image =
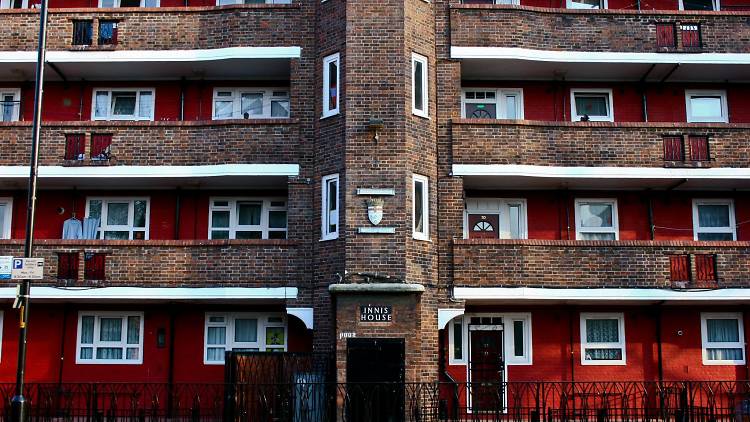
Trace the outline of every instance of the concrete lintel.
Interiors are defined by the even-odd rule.
[[[424,286],[420,284],[402,283],[364,283],[360,284],[354,283],[348,283],[344,284],[333,284],[329,286],[329,291],[332,293],[365,293],[363,294],[372,293],[421,293],[425,291]]]

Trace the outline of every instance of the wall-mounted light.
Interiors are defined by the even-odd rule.
[[[384,123],[383,119],[372,118],[369,120],[368,129],[373,132],[374,132],[374,139],[377,143],[381,137],[379,136],[381,129],[382,131],[384,127]]]

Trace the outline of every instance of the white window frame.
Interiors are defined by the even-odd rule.
[[[340,113],[341,92],[341,72],[340,53],[336,53],[323,58],[323,73],[322,118],[324,118],[336,115]],[[336,84],[337,90],[335,107],[330,108],[330,77],[328,69],[330,64],[336,63]]]
[[[520,206],[520,226],[519,239],[528,239],[527,204],[526,198],[466,198],[464,210],[464,239],[468,239],[470,234],[469,217],[470,214],[489,214],[500,215],[498,231],[499,231],[498,239],[511,239],[510,234],[510,206],[515,205]],[[481,203],[491,203],[495,202],[498,206],[490,206]]]
[[[139,365],[143,363],[144,343],[144,312],[97,311],[80,311],[78,315],[76,357],[76,364],[106,364]],[[119,342],[105,342],[98,340],[100,333],[100,318],[121,318],[123,321],[122,340]],[[84,316],[94,316],[94,338],[92,344],[81,344],[82,326],[82,320]],[[140,317],[140,323],[139,342],[137,345],[133,344],[127,344],[127,325],[129,317]],[[96,349],[100,347],[121,347],[123,350],[123,359],[96,359]],[[136,360],[128,360],[124,358],[127,356],[127,348],[137,348],[139,349],[139,358]],[[81,359],[80,354],[82,347],[92,347],[92,359]]]
[[[473,104],[494,102],[496,109],[496,119],[508,119],[507,104],[505,97],[514,96],[517,98],[516,107],[516,120],[524,120],[524,106],[523,89],[519,88],[465,88],[462,89],[461,118],[473,118],[466,115],[466,104]],[[467,99],[467,92],[495,92],[495,97],[494,101],[483,100],[479,99]]]
[[[150,198],[146,197],[86,197],[86,210],[85,212],[87,219],[90,214],[90,208],[91,202],[97,200],[102,202],[101,220],[97,232],[96,238],[102,240],[106,231],[129,231],[129,239],[133,239],[134,232],[144,232],[144,240],[149,240],[150,220]],[[110,226],[106,225],[107,205],[110,202],[129,202],[129,212],[128,214],[129,226]],[[133,227],[132,224],[134,217],[134,201],[146,201],[146,217],[144,229]]]
[[[743,314],[740,312],[706,312],[701,314],[701,330],[702,352],[702,360],[704,365],[745,365],[746,361],[746,350],[743,320]],[[707,319],[734,319],[738,320],[739,342],[717,342],[709,343],[708,338]],[[710,348],[737,348],[741,349],[743,358],[740,360],[708,360],[708,349]]]
[[[2,221],[2,230],[0,230],[0,239],[10,239],[13,209],[13,197],[0,197],[0,204],[6,205],[7,211],[4,216],[4,221]]]
[[[321,184],[322,185],[321,194],[322,201],[321,204],[321,240],[323,241],[336,239],[339,237],[341,204],[340,193],[341,188],[339,174],[337,173],[322,177]],[[331,194],[329,191],[329,184],[332,180],[336,182],[335,196],[336,200],[336,210],[329,212],[328,207],[329,198]],[[336,227],[336,231],[329,231],[330,225],[329,224],[335,222]]]
[[[727,94],[725,90],[685,90],[685,98],[687,122],[709,122],[728,123],[728,111]],[[692,115],[691,98],[700,96],[716,96],[720,97],[721,107],[721,116],[716,116],[716,118],[709,117],[707,118],[697,118]]]
[[[208,239],[212,239],[212,231],[229,231],[229,239],[236,239],[236,235],[237,231],[262,231],[261,239],[269,239],[269,232],[281,232],[288,233],[288,202],[287,198],[279,197],[209,197],[208,231]],[[242,226],[237,223],[237,203],[246,201],[251,202],[261,202],[261,217],[260,224],[256,226]],[[270,215],[271,211],[287,211],[287,228],[283,229],[269,227]],[[213,211],[229,211],[229,228],[212,226],[213,221],[212,217]],[[228,201],[228,206],[219,206],[215,205],[215,201]],[[285,207],[276,206],[272,206],[272,202],[278,202],[283,200]]]
[[[208,331],[209,327],[225,327],[225,350],[242,349],[258,349],[258,351],[265,352],[271,350],[288,351],[289,337],[288,319],[286,314],[282,313],[228,312],[206,312],[204,322],[204,346],[203,361],[205,365],[224,365],[226,361],[208,361],[208,348],[219,348],[221,345],[208,345]],[[257,319],[258,323],[257,328],[257,342],[236,342],[234,339],[234,325],[236,319],[247,319]],[[276,346],[268,348],[266,343],[266,327],[284,327],[284,347]],[[210,317],[218,316],[224,318],[224,322],[220,323],[216,322],[209,322]],[[281,318],[282,322],[269,322],[269,318]]]
[[[574,202],[574,211],[576,235],[576,240],[584,240],[581,236],[582,233],[610,233],[614,232],[615,236],[615,240],[619,240],[619,223],[618,214],[617,199],[613,198],[576,198]],[[613,221],[613,228],[583,228],[580,224],[580,205],[586,203],[597,203],[595,202],[606,203],[612,205]]]
[[[3,103],[3,98],[7,95],[13,95],[14,106],[12,116],[10,121],[20,121],[20,104],[21,90],[17,88],[0,88],[0,103]],[[0,113],[0,118],[3,116]],[[2,109],[0,112],[2,114]]]
[[[428,81],[429,75],[428,58],[417,53],[412,53],[411,77],[412,81],[411,86],[412,86],[411,93],[412,113],[417,116],[429,118],[429,85]],[[416,84],[414,79],[414,75],[417,63],[421,63],[423,72],[422,77],[422,83],[420,87],[423,93],[423,111],[417,108],[415,93],[416,95]]]
[[[262,114],[258,115],[249,115],[248,119],[279,118],[277,119],[289,118],[291,114],[291,109],[289,116],[272,116],[272,103],[279,101],[288,101],[291,107],[291,100],[288,88],[273,88],[232,87],[228,88],[214,88],[212,103],[212,120],[245,119],[241,111],[241,102],[242,94],[260,94],[263,96],[262,103]],[[227,101],[231,100],[233,103],[233,111],[231,117],[220,117],[216,116],[216,103],[218,100]],[[231,92],[231,97],[218,97],[219,92]],[[284,92],[287,95],[274,95]]]
[[[574,0],[566,0],[566,8],[568,9],[581,10],[601,10],[608,9],[608,0],[600,0],[601,6],[603,6],[599,8],[579,7],[575,7],[573,4],[575,3]]]
[[[430,222],[429,197],[430,193],[429,184],[429,178],[426,176],[417,174],[413,174],[412,181],[412,226],[413,238],[417,240],[421,240],[430,241]],[[418,182],[423,184],[422,204],[423,216],[423,229],[421,232],[417,230],[416,224],[417,220],[416,195],[416,185]]]
[[[588,312],[582,312],[580,315],[580,346],[581,364],[598,366],[607,365],[626,365],[627,360],[626,355],[626,338],[624,313],[620,312],[612,313]],[[614,343],[593,343],[589,342],[586,336],[586,320],[599,320],[601,319],[616,319],[618,322],[618,327],[619,341]],[[587,348],[596,349],[621,349],[621,359],[617,360],[586,360],[585,356]]]
[[[571,121],[575,122],[579,122],[584,115],[579,115],[577,111],[575,100],[576,94],[595,94],[606,95],[608,98],[608,116],[589,116],[589,121],[599,121],[614,122],[613,90],[604,88],[572,88],[570,92]]]
[[[736,225],[734,202],[732,199],[694,199],[692,204],[693,210],[693,228],[694,240],[698,240],[699,233],[728,233],[731,229],[732,236],[732,240],[737,240]],[[726,229],[709,227],[710,228],[703,228],[699,227],[699,205],[727,205],[729,209],[729,222],[730,226]]]
[[[713,11],[721,11],[720,0],[714,0],[712,1],[713,5]],[[683,0],[679,0],[678,2],[679,10],[685,10]]]
[[[155,88],[133,88],[128,87],[124,88],[97,88],[92,91],[91,119],[95,121],[153,121],[154,119],[156,105]],[[151,109],[151,115],[143,117],[138,115],[128,116],[123,115],[117,116],[113,115],[112,92],[134,92],[136,95],[135,112],[138,113],[140,109],[140,104],[141,92],[150,92],[153,103]],[[97,93],[101,93],[105,91],[108,95],[109,110],[106,117],[96,117],[96,101]]]
[[[121,5],[121,0],[114,0],[115,4],[115,8],[123,7]],[[146,0],[140,0],[140,4],[139,7],[145,7]],[[160,0],[154,0],[156,1],[156,5],[150,7],[160,7]],[[103,8],[102,4],[104,0],[99,0],[98,5],[99,8]]]
[[[504,354],[505,364],[509,366],[520,366],[533,365],[532,320],[532,314],[527,312],[517,312],[515,313],[468,313],[462,316],[457,317],[451,320],[446,327],[449,331],[448,335],[449,353],[449,365],[468,365],[469,357],[469,322],[471,317],[499,317],[503,318],[504,330]],[[524,325],[524,356],[520,357],[514,355],[515,347],[514,328],[513,321],[523,321]],[[455,336],[454,333],[454,324],[460,324],[462,331],[462,359],[456,359],[454,353]]]
[[[0,0],[0,9],[11,9],[11,6],[13,2],[13,0]],[[27,8],[29,7],[28,2],[28,0],[22,0],[22,7],[20,8]]]

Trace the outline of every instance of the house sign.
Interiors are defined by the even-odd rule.
[[[370,304],[366,305],[360,305],[360,322],[393,322],[392,305],[373,305]]]

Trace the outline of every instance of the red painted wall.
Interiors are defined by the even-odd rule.
[[[479,191],[468,190],[465,197],[523,198],[527,199],[527,222],[529,239],[575,239],[575,198],[617,198],[620,240],[650,240],[651,236],[648,218],[648,202],[643,192],[605,192],[592,191],[576,192],[554,191],[530,191],[516,192],[483,190]],[[655,229],[655,240],[693,240],[692,217],[692,199],[697,198],[729,198],[734,200],[736,221],[739,225],[737,232],[737,240],[750,240],[750,199],[745,195],[733,193],[699,192],[666,194],[662,192],[654,193],[652,201]]]
[[[467,313],[518,312],[530,312],[532,316],[532,365],[512,365],[507,368],[509,381],[622,381],[658,380],[658,356],[656,318],[655,307],[614,306],[600,307],[551,306],[545,307],[512,307],[495,306],[467,307]],[[663,368],[664,380],[739,380],[748,378],[748,368],[744,365],[702,365],[700,312],[740,312],[742,308],[732,307],[682,307],[662,306],[661,311]],[[580,351],[580,312],[623,312],[625,317],[626,365],[582,365]],[[459,382],[466,381],[466,365],[447,365],[446,369],[453,378]],[[744,317],[745,339],[750,333],[748,322],[749,316],[746,311]],[[444,335],[444,350],[449,350],[448,336]]]
[[[616,122],[643,122],[642,97],[640,89],[636,83],[619,83],[615,84],[597,83],[568,83],[513,81],[462,81],[462,87],[483,87],[522,88],[524,97],[524,117],[529,120],[562,121],[571,121],[570,92],[572,88],[601,88],[612,89],[613,95],[614,117]],[[686,122],[685,89],[726,89],[730,122],[739,123],[750,123],[750,85],[670,84],[661,85],[649,85],[646,90],[648,117],[649,122]]]
[[[166,240],[175,239],[175,216],[177,192],[168,190],[155,192],[151,191],[124,191],[41,191],[38,195],[35,237],[41,239],[61,239],[63,222],[72,216],[74,209],[78,218],[82,219],[85,215],[86,197],[105,197],[119,196],[126,197],[150,197],[150,211],[149,238],[153,240]],[[287,192],[274,190],[272,191],[181,191],[180,222],[179,239],[208,239],[209,198],[213,196],[267,196],[286,197]],[[26,192],[0,190],[0,197],[13,197],[13,213],[11,227],[11,238],[18,239],[25,237],[26,207]],[[60,207],[66,210],[61,214],[57,213]]]
[[[166,306],[86,305],[70,306],[66,309],[64,305],[37,304],[31,312],[28,335],[27,378],[28,382],[58,382],[62,374],[62,382],[168,382],[169,343],[163,348],[157,347],[156,332],[163,327],[169,339],[169,312]],[[143,364],[132,365],[75,364],[78,312],[82,310],[103,310],[142,310],[144,314]],[[174,370],[175,382],[222,382],[224,375],[224,365],[204,365],[203,360],[204,322],[205,312],[212,311],[265,312],[283,312],[281,308],[261,305],[206,307],[191,305],[175,305],[175,351]],[[0,382],[14,381],[18,346],[18,312],[6,307],[4,311],[2,345],[2,354],[0,360]],[[312,350],[312,335],[299,319],[289,316],[288,321],[288,351],[303,352]]]

